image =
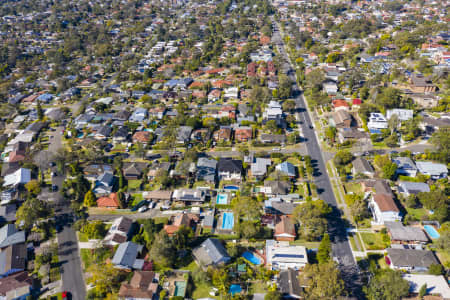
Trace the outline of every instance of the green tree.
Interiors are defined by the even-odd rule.
[[[337,152],[333,160],[334,162],[337,166],[344,166],[348,164],[353,160],[353,156],[352,153],[347,150],[341,150]]]
[[[335,264],[331,261],[323,264],[308,264],[301,275],[301,281],[307,285],[305,291],[306,295],[306,299],[317,300],[333,300],[345,294],[345,287],[339,271]]]
[[[264,300],[280,300],[282,299],[282,295],[279,291],[275,290],[276,291],[270,291],[265,295]]]
[[[379,271],[375,274],[367,287],[365,287],[365,291],[366,295],[369,300],[397,300],[408,295],[409,293],[409,283],[404,279],[402,277],[400,272],[395,271],[388,269],[384,269],[386,270]]]
[[[419,295],[418,295],[420,299],[423,299],[424,296],[427,295],[427,285],[426,283],[422,285],[419,291]]]
[[[431,136],[430,142],[434,145],[435,145],[438,151],[444,154],[444,157],[446,157],[446,161],[448,161],[448,159],[450,151],[450,126],[445,126],[447,127],[442,127]]]
[[[316,200],[314,201],[307,201],[295,207],[293,214],[294,217],[299,224],[299,234],[305,238],[309,240],[318,240],[322,236],[323,236],[327,229],[327,221],[326,216],[332,211],[331,207],[326,204],[323,200]]]
[[[434,275],[442,275],[444,271],[444,269],[442,265],[440,264],[433,264],[429,266],[429,274]]]
[[[101,264],[91,264],[88,269],[90,275],[87,280],[88,283],[93,285],[95,290],[95,294],[100,298],[106,298],[108,294],[117,293],[121,283],[124,279],[123,273],[118,269],[114,267],[111,263],[103,263]]]
[[[191,227],[185,226],[186,225],[181,225],[179,229],[175,232],[172,238],[173,243],[176,249],[180,250],[185,249],[186,249],[191,240],[194,238],[194,233]]]
[[[331,243],[329,235],[326,233],[325,233],[320,243],[318,248],[317,257],[319,264],[321,264],[328,263],[331,257],[330,258],[331,250]]]
[[[91,207],[96,205],[96,201],[95,196],[92,190],[89,190],[85,195],[83,203],[83,205],[87,207]]]
[[[382,169],[383,174],[383,178],[393,180],[395,177],[397,168],[397,164],[396,164],[393,162],[389,162],[383,166]]]
[[[88,222],[87,221],[83,227],[82,227],[81,231],[86,234],[89,239],[103,239],[107,231],[106,226],[102,221],[98,220],[95,221]]]
[[[323,82],[325,81],[325,76],[324,72],[320,69],[314,69],[306,75],[306,82],[308,87],[310,88],[314,88],[320,90]]]
[[[44,117],[43,110],[41,106],[39,99],[37,102],[37,106],[36,108],[38,120],[42,121]]]
[[[332,143],[334,144],[337,131],[335,127],[331,126],[330,126],[326,128],[325,133],[326,138]]]
[[[258,220],[261,216],[261,203],[257,201],[257,199],[252,197],[244,196],[239,196],[239,195],[232,199],[231,203],[236,219],[241,219],[245,221],[249,221]]]
[[[153,260],[159,265],[164,267],[168,267],[172,265],[174,261],[175,257],[175,250],[169,237],[165,231],[161,230],[154,238],[152,245],[150,249],[150,254]]]
[[[25,187],[30,194],[34,196],[37,196],[41,191],[40,183],[36,180],[31,180],[25,184]]]
[[[210,276],[212,280],[212,284],[218,289],[220,294],[223,295],[227,294],[230,286],[231,281],[230,274],[227,270],[214,268],[215,269],[210,269],[207,271],[211,274]]]
[[[31,229],[36,222],[43,219],[49,218],[53,214],[53,210],[49,207],[47,203],[34,197],[30,197],[20,206],[16,213],[16,225],[17,225],[27,230]]]
[[[278,95],[281,99],[285,99],[291,96],[292,90],[292,83],[288,77],[286,75],[282,74],[279,77],[279,84]]]

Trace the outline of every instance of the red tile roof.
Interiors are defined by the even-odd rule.
[[[97,205],[98,207],[109,208],[118,208],[119,206],[119,201],[117,193],[112,193],[107,197],[101,197],[97,199]]]

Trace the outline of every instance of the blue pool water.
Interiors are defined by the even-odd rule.
[[[217,196],[216,203],[219,204],[224,205],[228,204],[228,200],[227,202],[228,197],[227,194],[218,194]]]
[[[254,255],[252,252],[247,251],[243,253],[242,257],[243,257],[250,262],[255,265],[260,265],[262,263],[261,259]]]
[[[222,229],[229,230],[231,230],[233,228],[234,224],[234,217],[233,213],[224,213],[223,216],[222,225]]]
[[[436,231],[434,227],[430,225],[424,225],[424,228],[428,235],[433,239],[438,239],[440,236],[440,234]]]
[[[224,186],[224,189],[227,190],[239,190],[239,187],[237,186],[231,185],[227,185],[229,186]]]
[[[231,293],[231,295],[233,295],[237,293],[240,293],[242,290],[241,286],[238,284],[233,284],[230,286],[229,293]]]

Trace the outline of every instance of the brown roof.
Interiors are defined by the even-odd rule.
[[[14,274],[7,277],[3,278],[0,279],[0,295],[5,297],[7,293],[11,291],[19,289],[23,289],[31,287],[32,281],[33,280],[29,277],[27,272],[21,272]]]
[[[385,211],[392,211],[399,212],[399,210],[397,206],[394,201],[392,196],[387,194],[378,194],[378,193],[374,195],[374,201],[375,201],[382,212]]]
[[[131,279],[129,284],[122,284],[119,291],[119,297],[124,298],[147,298],[151,299],[153,296],[153,294],[157,292],[157,284],[152,282],[155,277],[155,273],[151,271],[136,271]]]
[[[136,132],[133,136],[133,140],[135,140],[141,142],[148,142],[150,139],[150,132],[146,131],[138,131],[140,132]]]
[[[101,197],[97,199],[97,206],[100,207],[119,207],[119,200],[117,194],[118,193],[111,193],[109,196],[105,197]]]
[[[148,199],[161,200],[170,200],[172,195],[172,191],[168,190],[157,190],[155,191],[148,191],[148,192],[144,194],[144,198]]]
[[[275,227],[275,232],[274,236],[280,235],[283,234],[287,234],[291,235],[295,237],[296,236],[295,227],[293,223],[288,216],[281,216],[280,220],[277,223]]]

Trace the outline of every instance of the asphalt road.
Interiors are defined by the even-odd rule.
[[[333,212],[328,221],[328,231],[333,242],[332,247],[332,253],[333,257],[338,263],[344,280],[348,289],[352,291],[352,294],[356,296],[360,295],[361,287],[358,267],[352,253],[349,241],[347,237],[346,229],[348,226],[342,216],[337,204],[335,196],[333,192],[322,154],[314,128],[313,123],[306,108],[306,102],[301,91],[296,82],[295,70],[285,50],[284,43],[279,32],[277,22],[273,22],[275,30],[273,36],[273,41],[277,47],[280,54],[286,60],[283,64],[283,72],[294,82],[293,87],[298,117],[297,118],[300,122],[307,149],[315,168],[314,177],[314,181],[318,189],[319,197],[333,207]]]
[[[77,241],[76,234],[72,226],[70,203],[60,194],[65,178],[65,174],[60,174],[53,166],[53,170],[58,174],[52,178],[52,184],[58,186],[58,191],[50,193],[55,204],[55,208],[56,212],[55,216],[58,224],[59,224],[57,229],[58,251],[59,260],[61,263],[62,290],[70,292],[73,300],[84,300],[86,297],[86,290],[82,270]],[[62,131],[65,127],[58,127],[52,134],[51,142],[49,146],[49,150],[54,153],[62,146]]]

